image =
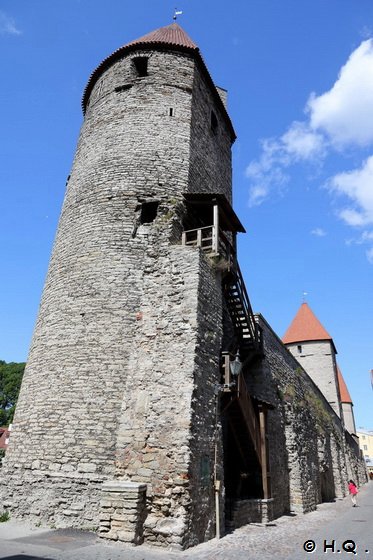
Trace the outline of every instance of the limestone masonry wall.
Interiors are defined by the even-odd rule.
[[[63,206],[16,413],[12,438],[2,474],[7,480],[2,502],[14,515],[59,526],[96,527],[101,523],[112,535],[120,514],[104,510],[103,485],[122,480],[145,485],[146,517],[140,538],[155,544],[185,547],[213,536],[214,498],[211,481],[215,462],[216,423],[214,386],[219,382],[222,326],[221,281],[200,250],[180,246],[184,212],[183,192],[224,192],[230,199],[230,137],[226,131],[226,122],[193,58],[189,54],[158,49],[132,52],[112,64],[97,80],[90,95]],[[147,57],[148,75],[138,76],[133,58]],[[211,110],[216,112],[217,130],[211,128]],[[147,203],[153,203],[152,215],[146,214]]]
[[[364,481],[364,470],[353,440],[319,389],[261,316],[256,317],[263,332],[263,357],[247,365],[245,377],[253,401],[269,407],[267,433],[272,494],[269,500],[236,499],[234,493],[244,477],[258,485],[253,496],[262,495],[259,451],[246,438],[248,416],[239,411],[235,391],[222,387],[221,350],[237,350],[238,336],[229,317],[229,304],[222,291],[222,275],[229,273],[234,280],[234,264],[213,259],[199,248],[180,245],[184,223],[202,221],[183,200],[186,193],[220,193],[232,200],[231,163],[232,128],[201,61],[192,48],[168,43],[126,50],[99,73],[90,94],[56,236],[2,474],[0,509],[8,509],[13,517],[58,527],[99,528],[101,536],[138,544],[145,543],[182,549],[214,537],[219,519],[222,532],[230,509],[232,525],[271,519],[290,511],[309,512],[321,501],[345,495],[348,476]],[[231,417],[220,409],[224,388],[231,399]],[[248,472],[240,472],[230,457],[240,457]],[[236,475],[227,498],[229,482],[225,468]],[[236,302],[236,323],[245,320]],[[235,224],[235,217],[228,207],[226,221]],[[139,73],[138,59],[148,67]],[[234,234],[227,225],[227,236],[234,241]]]
[[[301,352],[298,351],[298,344],[288,344],[288,348],[297,360],[304,368],[323,394],[338,416],[341,417],[341,411],[339,387],[337,377],[337,372],[335,352],[333,342],[328,340],[321,341],[305,341],[300,344]]]
[[[347,437],[339,418],[322,393],[266,322],[260,315],[257,319],[263,330],[264,348],[264,361],[253,369],[252,375],[248,375],[247,381],[251,394],[274,405],[268,414],[268,427],[269,449],[272,477],[272,494],[275,510],[280,513],[289,510],[307,512],[315,509],[318,503],[347,495],[348,472],[362,482],[366,481],[361,462]]]

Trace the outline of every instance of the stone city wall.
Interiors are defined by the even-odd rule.
[[[350,445],[345,443],[345,432],[339,418],[311,379],[262,317],[258,316],[258,321],[263,330],[264,348],[265,357],[262,364],[256,366],[247,375],[247,381],[252,395],[275,406],[268,414],[269,455],[272,477],[272,496],[274,500],[274,510],[278,512],[295,511],[307,512],[315,509],[318,503],[347,495],[347,456],[354,454]]]

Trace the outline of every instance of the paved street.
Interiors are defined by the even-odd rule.
[[[118,543],[108,543],[97,538],[95,534],[68,530],[50,530],[32,527],[12,521],[0,524],[0,559],[8,560],[164,560],[241,560],[246,558],[256,560],[296,560],[330,558],[335,556],[361,559],[373,554],[373,482],[360,489],[359,497],[359,508],[352,508],[349,498],[332,503],[319,505],[318,510],[307,515],[285,516],[272,522],[269,526],[250,525],[237,530],[218,541],[214,540],[183,552],[174,552],[162,549],[156,549],[143,546],[131,547]],[[316,545],[315,552],[304,552],[303,545],[305,541],[314,541],[307,544],[311,548]]]

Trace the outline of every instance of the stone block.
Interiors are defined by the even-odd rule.
[[[110,535],[115,535],[124,542],[139,543],[143,541],[143,525],[146,514],[146,485],[135,483],[128,481],[105,481],[102,486],[102,495],[110,497],[110,500],[101,499],[101,505],[100,524],[104,529],[102,536],[105,538],[114,538]],[[108,508],[104,505],[109,502],[113,510],[108,516]],[[109,525],[110,531],[105,532]]]
[[[133,531],[118,531],[118,540],[129,543],[135,543],[137,542],[135,532]]]
[[[68,509],[64,510],[62,510],[62,514],[68,517],[73,516],[73,517],[77,517],[79,514],[79,512],[77,511],[75,511]]]
[[[103,508],[112,507],[112,501],[107,499],[102,499],[100,502],[100,507]]]
[[[97,465],[93,463],[79,463],[78,466],[78,472],[85,473],[94,473],[96,470],[97,469]]]

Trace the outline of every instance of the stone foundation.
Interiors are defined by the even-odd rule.
[[[229,524],[229,528],[234,529],[238,528],[249,523],[267,523],[273,519],[273,499],[248,499],[246,500],[239,500],[234,504],[232,514],[232,519]]]
[[[118,540],[134,544],[141,544],[143,541],[143,527],[146,516],[146,484],[142,484],[126,481],[108,481],[103,484],[102,491],[102,499],[100,503],[100,520],[99,533],[101,537],[114,540]]]

